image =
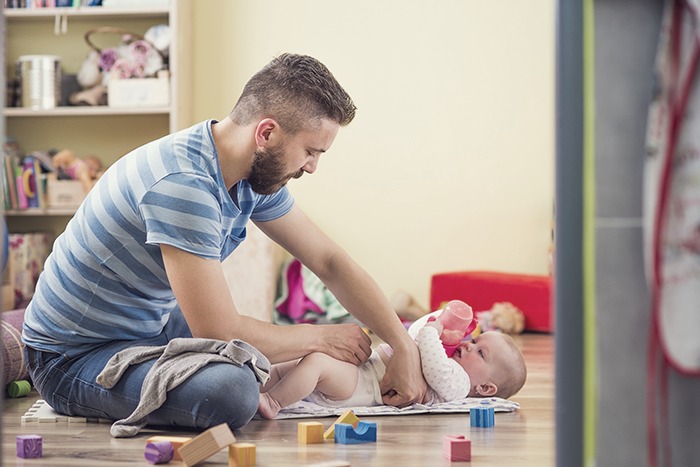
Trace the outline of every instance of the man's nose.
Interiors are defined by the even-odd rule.
[[[306,173],[313,174],[316,170],[318,164],[318,160],[319,159],[316,158],[309,160],[302,168]]]

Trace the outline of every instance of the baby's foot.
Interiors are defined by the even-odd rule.
[[[268,393],[261,393],[259,399],[259,404],[258,413],[263,417],[267,419],[274,419],[277,415],[281,409],[279,403],[272,398]]]

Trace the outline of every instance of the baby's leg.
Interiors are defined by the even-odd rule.
[[[290,361],[274,364],[271,366],[270,377],[266,384],[260,388],[260,392],[266,392],[276,385],[285,375],[295,368],[299,360]]]
[[[347,399],[354,393],[358,378],[358,369],[355,365],[335,359],[323,353],[312,353],[303,358],[295,365],[282,368],[283,371],[287,370],[278,383],[260,395],[259,413],[266,418],[274,418],[280,409],[300,400],[312,393],[316,388],[328,398],[338,400]]]

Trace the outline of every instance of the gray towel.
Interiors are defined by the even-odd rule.
[[[230,363],[239,366],[248,364],[262,385],[269,379],[270,367],[269,360],[253,346],[241,340],[224,341],[198,338],[177,338],[162,346],[140,346],[126,349],[116,354],[110,359],[96,379],[97,383],[108,389],[115,386],[128,367],[159,356],[156,362],[147,374],[142,385],[139,404],[132,414],[125,419],[116,421],[112,426],[110,432],[113,437],[130,437],[136,435],[147,423],[147,416],[162,405],[166,399],[166,393],[180,384],[201,368],[210,363]]]

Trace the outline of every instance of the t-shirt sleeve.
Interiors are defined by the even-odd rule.
[[[470,378],[466,371],[454,360],[447,356],[440,340],[437,329],[430,326],[425,326],[418,331],[416,342],[420,351],[423,374],[427,383],[442,401],[451,401],[466,398],[470,391]]]
[[[221,202],[217,199],[218,189],[208,178],[182,173],[174,173],[156,182],[145,194],[139,202],[139,209],[146,227],[146,244],[167,244],[202,257],[212,259],[220,259],[222,240],[222,227]]]
[[[254,221],[263,222],[274,220],[288,213],[292,208],[294,204],[294,199],[286,186],[271,195],[264,195],[259,197],[250,218]]]

